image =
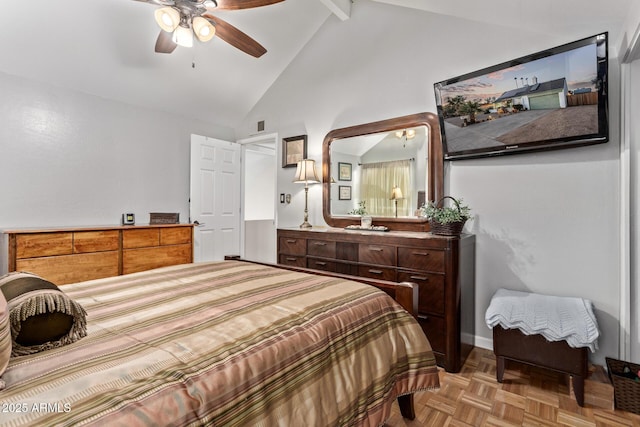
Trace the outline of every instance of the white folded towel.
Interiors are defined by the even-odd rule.
[[[600,337],[596,318],[594,314],[591,301],[580,298],[551,296],[503,289],[499,289],[493,296],[485,315],[486,324],[491,328],[498,324],[507,329],[519,328],[526,335],[540,334],[550,341],[558,341],[565,340],[572,348],[587,347],[593,352],[598,348],[597,338]]]

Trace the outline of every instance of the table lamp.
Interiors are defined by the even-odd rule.
[[[394,186],[392,190],[391,197],[389,199],[394,200],[395,210],[395,216],[397,219],[397,206],[398,200],[403,199],[403,195],[401,190],[398,186]]]
[[[314,160],[304,159],[297,162],[297,168],[293,183],[305,183],[305,198],[304,221],[299,227],[304,229],[311,228],[312,226],[308,221],[308,185],[320,182],[316,172]]]

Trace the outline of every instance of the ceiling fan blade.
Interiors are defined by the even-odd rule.
[[[155,52],[160,53],[164,53],[168,54],[173,52],[177,45],[172,39],[172,34],[168,32],[161,30],[156,42],[155,48]]]
[[[209,14],[204,13],[203,16],[214,24],[216,29],[216,36],[235,47],[248,54],[257,58],[260,57],[268,51],[265,48],[252,38],[224,20]]]
[[[284,1],[285,0],[216,0],[218,5],[214,10],[236,10],[253,8],[258,7],[265,6],[277,3]]]

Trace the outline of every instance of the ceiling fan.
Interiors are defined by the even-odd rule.
[[[178,45],[189,47],[193,46],[193,35],[202,42],[207,42],[217,35],[221,39],[244,52],[257,58],[266,53],[266,49],[259,43],[229,23],[208,12],[218,10],[235,10],[246,9],[270,5],[284,1],[285,0],[136,0],[163,6],[155,11],[155,19],[161,29],[155,45],[155,51],[159,53],[172,53]]]

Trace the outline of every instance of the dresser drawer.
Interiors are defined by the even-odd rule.
[[[445,353],[445,334],[446,332],[444,319],[439,317],[419,314],[418,316],[418,320],[434,351],[442,353]]]
[[[72,254],[73,232],[59,232],[55,233],[39,233],[16,235],[16,259],[26,258]]]
[[[118,251],[107,251],[101,252],[54,256],[17,260],[16,265],[16,271],[28,271],[33,272],[57,285],[63,285],[82,281],[115,276],[119,274],[119,260]]]
[[[116,230],[107,230],[105,231],[92,231],[74,232],[73,239],[73,249],[74,253],[86,253],[118,250],[119,246],[119,232]]]
[[[125,274],[153,269],[166,266],[188,263],[192,262],[192,247],[190,244],[176,245],[152,247],[146,248],[123,250],[123,274]]]
[[[359,268],[357,264],[340,262],[341,261],[336,261],[335,266],[335,272],[343,274],[346,274],[354,276],[358,276],[359,272],[358,270]]]
[[[326,271],[335,272],[336,270],[336,262],[312,258],[307,258],[307,267],[313,269]]]
[[[336,259],[344,261],[351,261],[358,262],[358,244],[351,242],[336,242]],[[352,274],[357,274],[356,272]]]
[[[306,239],[299,238],[285,237],[279,237],[279,252],[281,253],[293,255],[306,255]]]
[[[126,249],[159,246],[160,242],[160,234],[158,228],[144,228],[142,229],[132,229],[123,231],[123,248]]]
[[[375,264],[396,267],[396,247],[394,246],[371,244],[365,244],[361,243],[359,246],[359,262],[364,263]]]
[[[299,256],[284,254],[279,254],[279,263],[285,265],[300,267],[306,268],[306,256]]]
[[[393,268],[389,268],[374,266],[366,266],[360,265],[358,269],[358,274],[359,276],[396,282],[396,270]]]
[[[411,269],[439,272],[445,272],[445,262],[444,251],[438,250],[431,250],[418,248],[400,247],[398,250],[398,266]]]
[[[192,237],[192,231],[191,227],[172,227],[170,228],[160,228],[160,245],[169,245],[184,244],[191,243]]]
[[[307,245],[307,254],[310,255],[328,258],[336,258],[336,243],[334,242],[322,240],[315,240],[309,239]]]
[[[443,275],[431,274],[420,272],[399,271],[397,278],[398,282],[413,282],[419,284],[419,312],[425,312],[443,315],[445,310],[445,281]]]

